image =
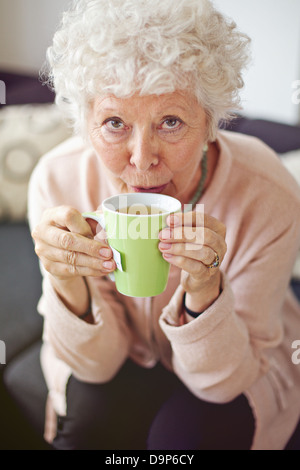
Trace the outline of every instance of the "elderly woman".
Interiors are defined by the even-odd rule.
[[[300,236],[300,193],[297,184],[284,169],[273,151],[257,139],[217,130],[220,120],[229,119],[232,109],[238,109],[238,91],[243,85],[241,73],[246,63],[249,38],[237,31],[235,24],[218,13],[208,0],[78,0],[64,16],[62,24],[47,55],[57,102],[72,122],[76,135],[42,158],[32,176],[29,194],[29,217],[36,250],[44,274],[43,293],[38,309],[44,317],[44,339],[41,361],[49,392],[46,417],[46,438],[58,449],[283,449],[292,434],[300,415],[300,369],[291,362],[292,344],[300,330],[300,307],[288,288]],[[196,226],[196,210],[186,212],[184,223],[196,230],[194,239],[177,236],[183,224],[183,212],[168,218],[166,228],[159,233],[158,249],[171,266],[167,289],[154,298],[132,298],[120,294],[109,276],[116,268],[111,250],[104,238],[94,237],[95,229],[81,214],[98,208],[107,196],[133,192],[154,192],[176,197],[183,204],[204,204],[203,224]],[[196,234],[201,229],[204,234],[204,245],[198,245]]]

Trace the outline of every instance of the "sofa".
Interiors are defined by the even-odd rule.
[[[29,177],[33,167],[43,153],[66,138],[70,132],[60,119],[53,104],[54,96],[46,87],[42,86],[37,77],[32,77],[0,72],[0,79],[6,83],[6,106],[0,106],[0,343],[2,347],[0,357],[0,450],[50,450],[50,446],[43,439],[44,414],[47,391],[46,386],[40,367],[39,359],[42,331],[42,319],[37,312],[37,305],[41,292],[41,276],[26,218],[26,191]],[[259,137],[274,149],[289,169],[299,168],[300,156],[300,127],[287,125],[260,119],[250,119],[240,115],[226,127],[233,132],[238,132]],[[300,423],[286,448],[286,450],[300,450]],[[300,300],[300,279],[299,265],[295,269],[291,283],[296,294]]]

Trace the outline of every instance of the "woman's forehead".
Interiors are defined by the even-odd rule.
[[[143,96],[136,94],[130,97],[123,98],[117,97],[111,94],[97,97],[94,101],[93,106],[95,112],[98,113],[118,111],[127,113],[131,111],[136,112],[145,112],[150,110],[153,112],[164,112],[168,109],[173,109],[183,113],[191,112],[195,113],[198,108],[199,112],[202,109],[194,96],[187,92],[176,91],[176,92],[158,95],[147,95]]]

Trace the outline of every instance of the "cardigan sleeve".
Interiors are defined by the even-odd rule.
[[[300,239],[300,206],[298,201],[290,199],[287,206],[283,205],[281,212],[269,211],[268,216],[266,210],[258,225],[257,220],[251,230],[251,216],[243,222],[246,234],[233,248],[233,254],[226,273],[222,271],[222,292],[217,300],[204,312],[199,317],[180,326],[179,320],[182,309],[183,289],[179,287],[169,304],[165,308],[160,318],[160,326],[171,343],[173,354],[173,369],[190,390],[200,398],[210,401],[223,403],[231,400],[249,388],[262,374],[266,373],[269,367],[268,353],[282,342],[284,332],[282,309]]]
[[[48,274],[40,263],[41,270],[43,277],[43,287],[42,296],[38,305],[38,311],[44,318],[44,341],[50,345],[55,355],[69,366],[72,372],[78,379],[89,382],[104,382],[110,380],[117,372],[127,358],[131,340],[131,334],[127,325],[125,308],[116,297],[113,284],[108,278],[87,278],[92,298],[92,311],[96,324],[88,324],[69,311],[56,293],[52,285]],[[35,169],[31,177],[28,195],[28,216],[30,228],[33,229],[40,221],[43,213],[47,208],[54,207],[65,203],[62,190],[56,186],[52,168],[44,158]],[[82,209],[79,205],[75,208]],[[85,205],[86,201],[80,203]]]
[[[43,283],[43,293],[38,306],[39,312],[45,317],[44,340],[50,344],[56,356],[68,365],[72,369],[72,374],[80,380],[87,382],[102,383],[111,380],[118,371],[128,356],[131,335],[127,325],[123,306],[114,296],[110,281],[105,279],[99,279],[94,282],[91,278],[88,282],[91,293],[93,315],[95,319],[95,325],[85,322],[69,311],[57,295],[46,274]]]

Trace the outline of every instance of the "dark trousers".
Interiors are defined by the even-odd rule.
[[[128,360],[115,378],[107,384],[90,384],[79,381],[72,376],[69,381],[67,389],[67,417],[58,417],[58,432],[53,444],[54,449],[61,450],[83,449],[128,450],[248,450],[251,446],[254,430],[254,419],[246,397],[241,395],[231,402],[224,404],[215,404],[206,402],[196,397],[182,384],[177,377],[158,364],[154,369],[143,369]]]

